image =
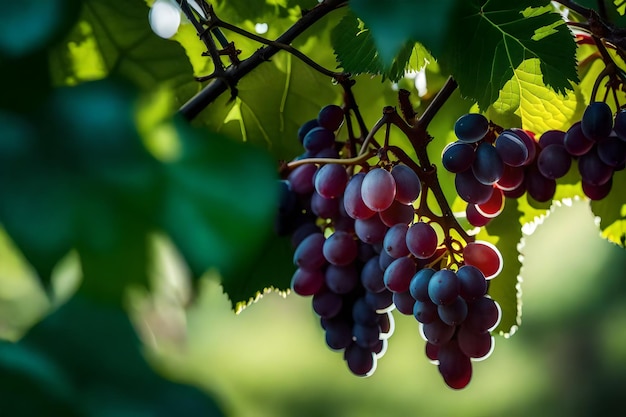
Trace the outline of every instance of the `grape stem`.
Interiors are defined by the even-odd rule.
[[[289,171],[294,169],[299,166],[309,164],[339,164],[348,166],[359,165],[366,162],[369,159],[377,155],[379,151],[371,150],[356,157],[344,159],[340,158],[305,158],[293,161],[286,163],[286,170]]]

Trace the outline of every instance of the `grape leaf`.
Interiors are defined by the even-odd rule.
[[[455,2],[454,0],[446,0],[423,2],[408,0],[398,0],[391,2],[383,2],[372,0],[350,0],[350,7],[372,32],[372,36],[383,63],[388,67],[405,45],[408,40],[419,41],[437,58],[444,47],[444,39],[450,23],[450,13]]]
[[[406,70],[419,70],[429,61],[433,60],[423,46],[412,41],[406,42],[389,65],[382,59],[378,51],[371,31],[364,26],[353,13],[348,13],[342,19],[331,31],[331,40],[338,63],[343,70],[354,75],[365,73],[373,75],[382,75],[383,80],[388,79],[395,82],[402,78]]]
[[[511,78],[517,78],[515,71],[524,60],[535,58],[539,60],[544,83],[559,93],[564,93],[571,88],[571,82],[578,81],[575,56],[576,46],[572,35],[559,14],[548,12],[547,8],[533,9],[527,8],[548,5],[547,1],[530,0],[514,2],[506,0],[473,0],[465,2],[459,2],[454,14],[446,42],[446,48],[440,60],[443,69],[453,75],[459,84],[462,94],[477,101],[481,109],[485,109],[497,99],[499,92]]]
[[[594,214],[600,218],[599,226],[603,237],[614,243],[626,248],[626,195],[624,191],[626,188],[626,171],[614,172],[612,188],[608,196],[601,201],[591,201],[591,208]]]

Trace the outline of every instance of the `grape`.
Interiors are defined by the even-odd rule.
[[[458,173],[466,170],[470,168],[474,160],[474,148],[471,144],[459,141],[455,141],[447,145],[442,152],[442,164],[447,171],[454,173]]]
[[[626,110],[622,109],[616,114],[614,122],[614,130],[616,134],[621,140],[626,141]]]
[[[368,260],[364,265],[361,271],[361,275],[360,276],[363,287],[368,291],[376,293],[383,291],[386,288],[384,284],[383,275],[383,271],[379,265],[379,259],[377,255]]]
[[[338,350],[347,348],[352,342],[352,325],[347,321],[338,317],[329,320],[323,321],[323,325],[325,332],[326,343],[331,349]]]
[[[365,173],[356,173],[349,181],[346,187],[344,194],[343,202],[345,210],[349,216],[355,219],[364,219],[372,217],[376,212],[368,208],[362,200],[361,192],[361,188]]]
[[[424,324],[427,324],[432,322],[439,317],[437,305],[433,303],[429,300],[425,301],[420,301],[418,300],[414,302],[413,314],[417,321]]]
[[[366,262],[372,258],[378,256],[378,253],[373,246],[364,242],[357,240],[358,252],[357,258],[362,262]]]
[[[528,165],[532,163],[535,159],[536,154],[538,145],[533,135],[529,132],[522,129],[514,128],[508,129],[518,136],[524,143],[528,151],[528,157],[526,161],[523,165]]]
[[[468,304],[468,314],[464,324],[469,330],[480,333],[487,332],[493,330],[497,325],[499,323],[501,310],[498,304],[493,299],[485,297],[482,297]]]
[[[322,268],[326,263],[323,253],[323,248],[325,239],[322,233],[314,233],[303,239],[294,252],[293,263],[298,267],[306,269],[310,271]]]
[[[414,307],[415,301],[408,291],[404,292],[394,292],[392,298],[393,302],[396,307],[397,311],[405,315],[409,315],[413,314]]]
[[[378,315],[378,320],[380,331],[380,338],[385,339],[389,338],[393,333],[395,329],[395,325],[394,318],[390,310],[389,311]]]
[[[423,334],[427,341],[435,345],[440,346],[445,344],[453,337],[456,327],[457,326],[451,326],[445,323],[437,317],[431,322],[421,324]]]
[[[557,179],[563,177],[569,170],[571,166],[572,158],[564,146],[556,144],[552,144],[543,148],[537,159],[537,166],[540,173],[545,177],[551,179]]]
[[[544,148],[550,145],[554,144],[564,146],[565,132],[560,130],[548,130],[542,134],[540,138],[538,143],[541,148]]]
[[[395,258],[400,258],[408,255],[410,253],[406,243],[406,235],[409,228],[407,224],[396,224],[388,230],[383,241],[383,248],[389,255]]]
[[[388,341],[385,337],[385,339],[379,339],[376,344],[376,345],[371,348],[371,352],[374,353],[375,358],[377,359],[383,357],[386,352],[388,345]]]
[[[597,147],[597,153],[602,162],[611,167],[615,168],[623,164],[626,160],[626,143],[617,137],[613,136],[614,137],[609,137],[598,142]]]
[[[356,259],[358,251],[357,245],[351,234],[344,231],[337,231],[329,236],[324,243],[323,248],[323,252],[324,256],[328,262],[334,265],[343,266],[350,264]]]
[[[612,167],[605,164],[600,158],[596,150],[592,148],[592,150],[579,158],[578,164],[578,168],[582,178],[587,184],[597,186],[605,183],[612,177],[613,171]]]
[[[467,301],[472,301],[485,295],[487,288],[487,283],[483,274],[477,267],[470,265],[464,265],[456,272],[460,285],[460,296],[464,298]]]
[[[490,143],[484,142],[479,144],[475,152],[475,158],[472,167],[472,171],[475,177],[480,183],[490,185],[494,183],[500,179],[503,173],[504,168],[504,164],[495,148]]]
[[[383,271],[386,270],[391,263],[397,259],[389,255],[386,251],[382,250],[380,254],[379,255],[379,266]]]
[[[327,105],[320,110],[317,117],[317,121],[320,126],[330,131],[336,131],[340,126],[344,118],[344,114],[343,110],[340,106],[336,105]]]
[[[543,176],[536,165],[532,165],[527,170],[525,174],[525,186],[528,193],[533,199],[539,202],[546,202],[553,198],[556,188],[556,181],[553,179],[547,178]]]
[[[312,303],[313,310],[322,318],[331,318],[337,316],[340,312],[343,306],[343,298],[342,296],[329,291],[319,291],[313,294]],[[322,274],[322,283],[324,279]]]
[[[357,343],[352,343],[345,349],[344,357],[351,372],[358,376],[368,376],[372,374],[375,368],[376,363],[376,359],[373,353],[369,349],[361,347]]]
[[[438,354],[439,365],[438,366],[439,371],[447,385],[451,388],[456,389],[461,389],[467,386],[471,379],[472,375],[472,365],[469,357],[464,354],[459,347],[457,341],[452,341],[440,347]]]
[[[525,164],[529,156],[529,152],[523,140],[515,133],[509,130],[505,130],[495,141],[495,148],[502,161],[507,165],[516,167]]]
[[[336,159],[340,157],[339,152],[335,149],[331,147],[332,148],[325,148],[314,154],[313,157],[318,158],[327,158]]]
[[[395,181],[396,191],[395,200],[406,205],[412,204],[418,197],[421,192],[422,187],[420,179],[412,169],[405,165],[401,164],[394,166],[390,172]]]
[[[314,127],[304,136],[303,143],[304,148],[308,151],[313,153],[317,153],[326,148],[329,148],[333,146],[335,141],[335,136],[333,132],[329,130],[322,127]]]
[[[426,355],[430,360],[436,364],[438,364],[438,359],[439,346],[433,345],[432,343],[428,342],[427,342],[425,346],[425,351]]]
[[[592,200],[600,200],[606,197],[609,193],[612,187],[612,179],[603,184],[599,185],[591,185],[583,180],[582,183],[582,187],[584,194]]]
[[[386,288],[393,292],[403,292],[408,291],[410,282],[413,276],[416,272],[416,267],[414,261],[408,257],[404,257],[395,260],[385,269],[383,278]]]
[[[467,243],[463,251],[464,260],[465,264],[474,266],[482,272],[486,280],[492,279],[494,277],[501,271],[502,265],[502,257],[496,247],[489,243],[480,241]]]
[[[418,259],[426,259],[431,257],[436,251],[438,244],[438,238],[434,229],[428,224],[420,221],[409,227],[406,236],[406,244],[411,253]]]
[[[590,139],[585,136],[582,130],[581,122],[575,122],[567,131],[564,138],[564,145],[566,149],[571,155],[576,156],[580,156],[586,154],[593,146],[594,142]]]
[[[312,193],[314,191],[314,187],[313,178],[318,168],[313,164],[305,164],[297,167],[290,172],[287,178],[291,186],[291,188],[295,193],[304,195]]]
[[[611,108],[604,102],[591,102],[586,108],[581,119],[581,129],[586,137],[593,140],[598,140],[609,136],[613,128],[613,117]]]
[[[494,339],[489,332],[483,332],[479,333],[473,331],[464,325],[461,325],[457,333],[457,340],[459,347],[464,354],[469,357],[478,359],[487,357],[492,352],[494,343]]]
[[[331,265],[326,268],[325,275],[325,282],[327,287],[333,292],[337,294],[346,294],[355,289],[359,281],[359,275],[355,266],[354,265],[342,266]]]
[[[316,233],[320,233],[320,229],[315,223],[311,222],[305,222],[296,228],[293,233],[291,239],[291,243],[294,248],[297,248],[302,241],[307,237],[312,234]]]
[[[459,196],[465,201],[469,203],[478,204],[486,202],[490,198],[494,188],[490,185],[486,185],[479,182],[473,174],[472,169],[468,169],[468,170],[458,173],[455,178],[455,187]]]
[[[379,216],[381,220],[386,226],[391,227],[397,224],[401,223],[407,225],[413,221],[415,213],[413,205],[406,205],[394,200],[391,206],[387,209],[380,212]]]
[[[359,324],[371,326],[377,325],[379,316],[373,308],[361,297],[355,301],[353,306],[352,313],[352,317],[355,322]]]
[[[468,311],[468,307],[466,301],[462,297],[458,296],[452,303],[444,305],[438,305],[437,309],[440,319],[445,323],[449,325],[454,326],[459,324],[464,321],[467,316]]]
[[[169,39],[177,33],[181,22],[181,11],[177,4],[171,0],[156,0],[153,4],[149,12],[149,21],[152,31],[161,38]]]
[[[495,186],[504,191],[509,191],[513,190],[517,188],[523,183],[524,179],[524,174],[525,170],[521,167],[513,167],[505,165],[502,177],[495,183]]]
[[[298,268],[292,276],[291,285],[291,289],[297,294],[303,296],[310,296],[315,294],[320,291],[324,284],[324,273],[320,270],[309,270],[301,268]]]
[[[348,180],[348,175],[344,167],[339,164],[327,164],[322,166],[321,166],[316,175],[314,182],[316,191],[323,197],[331,199],[339,197],[344,193]]]
[[[496,217],[497,215],[501,213],[504,207],[504,196],[501,190],[497,189],[493,189],[492,196],[484,203],[476,205],[477,211],[483,216],[490,218]]]
[[[422,301],[429,301],[430,299],[428,293],[428,284],[432,276],[435,272],[435,270],[431,268],[425,268],[418,271],[413,277],[410,283],[409,290],[412,296],[415,300]]]
[[[379,216],[375,216],[365,219],[356,219],[354,225],[355,233],[361,241],[371,244],[382,243],[388,228],[380,219]]]
[[[396,195],[396,187],[395,180],[391,173],[381,168],[374,168],[366,174],[361,187],[361,193],[364,204],[372,210],[380,212],[390,207]]]
[[[468,222],[472,225],[476,227],[482,227],[488,224],[492,219],[485,216],[479,212],[476,205],[472,204],[468,204],[466,208],[466,218]]]
[[[489,129],[489,122],[484,115],[476,113],[470,113],[462,116],[455,122],[454,129],[455,134],[459,140],[469,143],[477,142],[485,136]]]
[[[371,353],[371,348],[376,345],[379,340],[379,327],[376,325],[369,326],[364,324],[354,323],[352,331],[356,344],[363,348],[369,348]]]
[[[319,193],[315,192],[311,196],[311,209],[314,214],[321,218],[327,219],[332,218],[338,216],[339,212],[339,199],[335,198],[330,199],[322,196]]]
[[[387,309],[393,306],[393,293],[390,291],[385,289],[384,291],[377,293],[366,292],[365,297],[365,301],[377,311],[379,312]]]
[[[313,120],[309,120],[300,126],[297,133],[300,143],[303,143],[305,135],[314,128],[319,126],[317,119],[311,119]]]
[[[446,305],[452,303],[460,295],[460,284],[458,278],[454,272],[446,269],[443,269],[434,273],[431,278],[428,285],[428,294],[431,301],[437,305]]]
[[[513,199],[517,199],[521,197],[526,192],[526,188],[525,184],[521,184],[521,185],[511,190],[503,190],[503,192],[505,197]]]

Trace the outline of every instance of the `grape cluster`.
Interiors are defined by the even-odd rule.
[[[306,152],[301,157],[327,158],[323,163],[297,163],[281,183],[281,203],[276,227],[279,234],[291,235],[296,269],[291,282],[292,291],[303,296],[312,296],[313,309],[319,317],[326,336],[326,343],[332,350],[342,350],[348,367],[355,375],[368,376],[375,370],[377,361],[385,352],[388,338],[393,333],[393,317],[391,312],[395,307],[401,314],[418,316],[419,305],[435,306],[436,319],[426,324],[422,318],[429,357],[438,359],[444,380],[452,387],[459,388],[469,383],[464,360],[486,356],[493,343],[489,333],[499,318],[499,310],[487,307],[496,305],[486,294],[487,280],[498,274],[502,261],[494,247],[472,242],[463,249],[464,265],[459,270],[462,277],[469,269],[482,280],[481,289],[472,288],[468,294],[457,272],[441,268],[448,250],[440,241],[440,226],[417,217],[414,205],[422,191],[422,182],[413,169],[397,161],[382,161],[375,166],[347,167],[342,164],[334,135],[343,122],[343,110],[337,106],[326,106],[320,112],[317,119],[304,123],[298,133]],[[421,295],[416,297],[411,286],[431,271],[437,275],[453,276],[457,285],[453,299],[431,300],[427,305]],[[477,343],[484,343],[486,336],[489,340],[488,352],[478,351]],[[433,337],[438,326],[441,333],[446,327],[451,334]],[[465,306],[466,313],[462,318],[452,310]],[[464,374],[464,384],[457,376]]]

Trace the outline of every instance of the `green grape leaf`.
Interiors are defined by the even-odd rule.
[[[331,40],[338,63],[343,70],[354,75],[365,73],[373,75],[382,75],[383,80],[388,79],[395,82],[401,79],[404,75],[406,70],[419,70],[428,62],[433,60],[423,46],[412,41],[406,42],[389,65],[382,59],[378,51],[371,31],[365,27],[353,13],[348,13],[342,19],[331,31]]]
[[[497,99],[499,93],[510,79],[517,77],[515,71],[525,59],[538,58],[543,83],[562,95],[571,88],[571,82],[578,82],[575,57],[576,46],[572,35],[559,14],[550,12],[548,7],[535,8],[548,5],[548,1],[529,0],[513,3],[507,0],[471,0],[466,2],[459,2],[450,25],[444,53],[441,57],[440,63],[444,70],[452,74],[458,82],[462,94],[477,101],[481,109],[485,109]]]
[[[603,237],[612,242],[626,248],[626,194],[623,192],[626,188],[626,172],[622,170],[614,173],[611,191],[608,196],[601,200],[591,202],[591,208],[594,214],[600,218],[599,226]]]
[[[517,200],[507,200],[503,212],[491,221],[487,226],[483,227],[477,236],[477,240],[489,241],[497,247],[503,258],[503,267],[501,271],[496,277],[489,281],[489,295],[500,304],[502,312],[501,320],[494,332],[506,335],[514,334],[521,322],[521,280],[520,273],[521,265],[518,248],[522,235],[521,227],[516,227],[522,214],[518,207]]]
[[[444,47],[444,38],[450,24],[450,13],[455,5],[455,0],[445,0],[426,2],[418,2],[410,0],[398,0],[391,2],[383,2],[371,0],[350,0],[350,7],[372,32],[372,36],[383,63],[388,67],[405,46],[408,40],[417,41],[424,45],[435,57],[439,56]]]

